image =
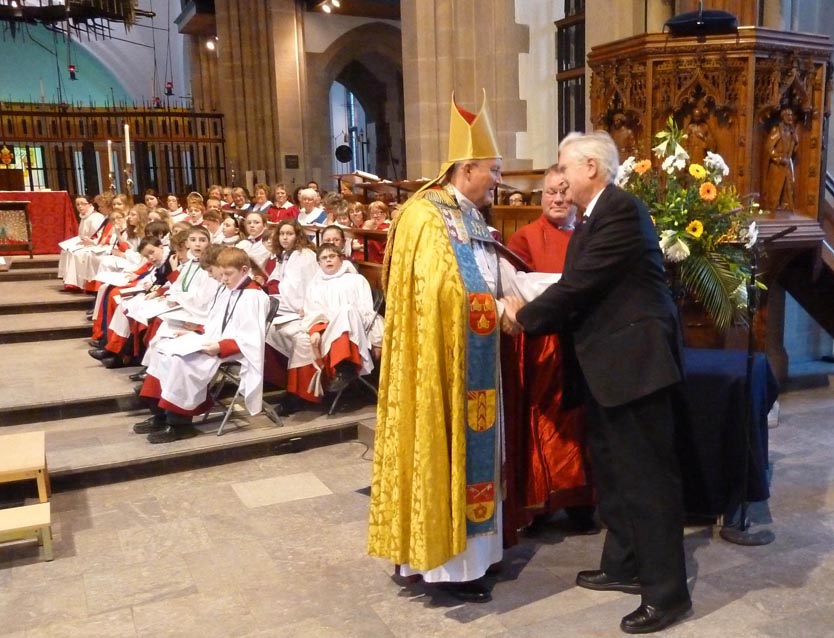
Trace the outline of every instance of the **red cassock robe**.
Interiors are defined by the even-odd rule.
[[[558,335],[535,337],[523,335],[515,339],[505,338],[502,343],[505,396],[515,398],[505,401],[505,417],[507,421],[507,459],[517,468],[513,473],[514,479],[507,488],[513,490],[515,507],[505,515],[505,537],[512,541],[515,531],[530,523],[534,515],[573,506],[593,505],[595,500],[588,474],[583,442],[585,417],[583,408],[566,410],[561,407],[562,385],[562,357]],[[562,273],[567,247],[572,231],[559,229],[543,216],[512,234],[507,246],[525,261],[533,271]]]

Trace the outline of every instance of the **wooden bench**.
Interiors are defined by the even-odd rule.
[[[42,549],[42,555],[45,560],[49,561],[53,560],[51,525],[51,513],[49,502],[4,509],[0,509],[0,543],[36,538]]]
[[[36,480],[38,489],[38,495],[40,503],[45,503],[49,500],[50,487],[45,454],[45,436],[43,431],[0,435],[0,483],[12,482],[30,479]]]

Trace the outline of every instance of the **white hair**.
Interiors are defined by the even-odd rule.
[[[315,201],[317,194],[314,188],[304,188],[299,191],[298,195],[299,199],[303,197],[306,198],[310,198]]]
[[[619,155],[616,145],[610,135],[606,131],[596,130],[589,133],[572,132],[562,139],[559,145],[559,154],[570,148],[578,160],[594,160],[601,175],[607,183],[614,183],[619,165]]]

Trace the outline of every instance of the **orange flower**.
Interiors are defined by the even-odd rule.
[[[647,159],[643,159],[634,166],[634,170],[638,175],[642,175],[651,169],[652,165],[651,160]]]
[[[707,202],[711,202],[715,200],[717,196],[717,189],[715,185],[710,182],[706,182],[701,185],[699,190],[699,194],[702,200]]]

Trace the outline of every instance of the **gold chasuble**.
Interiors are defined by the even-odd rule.
[[[369,538],[369,553],[418,570],[430,570],[445,563],[466,549],[467,536],[500,532],[494,525],[501,449],[496,433],[498,373],[496,362],[499,332],[495,302],[474,265],[470,237],[479,239],[486,228],[482,221],[463,215],[449,187],[434,186],[417,193],[405,205],[390,231],[382,281],[386,291],[386,322],[380,378],[371,499]]]

